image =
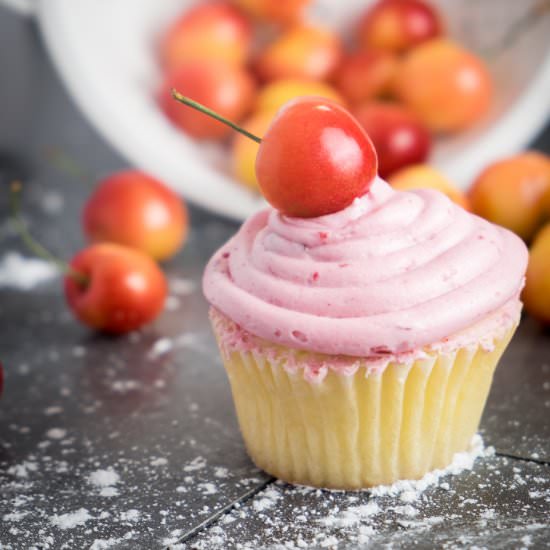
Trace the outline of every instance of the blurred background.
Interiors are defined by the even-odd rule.
[[[439,173],[419,172],[425,182],[442,176],[452,185],[465,191],[488,164],[525,149],[541,131],[549,114],[550,67],[548,2],[543,0],[510,0],[403,2],[382,10],[372,1],[293,0],[286,2],[239,0],[223,2],[116,0],[110,2],[51,0],[4,2],[25,13],[72,98],[101,136],[131,164],[155,175],[198,206],[241,220],[263,205],[254,172],[255,145],[216,122],[175,103],[168,95],[172,86],[259,134],[265,132],[276,110],[285,101],[301,94],[326,96],[350,109],[370,134],[379,152],[382,176],[387,177],[410,165],[430,163]],[[3,101],[1,150],[17,149],[21,145],[29,110],[35,108],[33,58],[21,36],[4,37],[3,42],[13,44],[18,53],[17,68],[2,82],[2,99],[18,90],[16,103]],[[2,49],[7,63],[14,64],[11,47]]]

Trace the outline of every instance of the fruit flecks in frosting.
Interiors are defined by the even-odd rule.
[[[342,211],[317,218],[289,218],[269,208],[250,218],[233,238],[213,257],[205,272],[204,293],[212,305],[254,335],[292,347],[323,353],[357,356],[379,356],[410,351],[432,344],[463,330],[517,298],[522,286],[527,259],[527,249],[515,235],[466,212],[436,191],[396,192],[378,177],[368,192]]]

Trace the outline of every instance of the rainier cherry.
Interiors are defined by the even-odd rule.
[[[70,263],[71,270],[65,277],[64,285],[67,302],[78,319],[92,328],[111,333],[123,333],[134,330],[156,318],[163,308],[167,292],[167,285],[164,275],[153,260],[141,252],[115,244],[104,243],[90,246],[75,256]]]
[[[261,192],[269,203],[285,215],[295,217],[316,217],[336,212],[350,205],[354,199],[366,193],[377,173],[377,156],[373,145],[365,131],[346,109],[327,99],[312,97],[299,98],[289,102],[278,112],[263,139],[236,125],[194,101],[172,90],[174,99],[221,121],[260,144],[256,160],[256,173]]]
[[[160,43],[160,55],[165,68],[171,70],[183,63],[191,61],[205,61],[216,60],[231,65],[243,65],[246,61],[252,37],[252,30],[250,22],[236,7],[227,2],[217,1],[206,3],[198,3],[174,21]]]
[[[65,275],[64,284],[67,303],[77,318],[85,324],[95,329],[116,334],[134,330],[151,321],[162,311],[167,292],[167,285],[164,275],[156,263],[147,255],[139,251],[116,244],[95,244],[83,250],[68,264],[54,256],[31,236],[19,215],[18,204],[19,184],[15,182],[12,186],[12,207],[14,214],[14,222],[25,244],[36,254],[55,264]]]
[[[546,224],[537,235],[530,249],[530,254],[528,267],[526,275],[526,284],[522,294],[522,299],[525,305],[526,310],[534,317],[540,320],[545,324],[550,326],[550,224]]]
[[[353,200],[366,192],[377,172],[377,157],[372,143],[365,132],[349,112],[339,105],[328,100],[310,97],[297,99],[288,103],[279,112],[262,140],[256,162],[256,170],[259,184],[264,197],[284,215],[299,217],[315,217],[336,212],[351,204]]]
[[[83,230],[91,242],[112,242],[138,249],[158,260],[164,260],[174,255],[184,243],[188,228],[188,218],[186,209],[180,197],[160,181],[138,170],[126,170],[112,174],[100,182],[85,205],[82,218]]]
[[[436,10],[429,4],[421,0],[379,0],[366,12],[359,22],[358,35],[359,41],[365,49],[373,49],[400,52],[416,46],[425,41],[443,34],[443,24]]]

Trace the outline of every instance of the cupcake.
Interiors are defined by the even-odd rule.
[[[376,175],[365,180],[365,188],[340,208],[337,191],[329,193],[331,206],[320,209],[314,192],[294,196],[308,217],[289,216],[288,188],[279,202],[275,182],[283,180],[275,167],[269,138],[279,130],[277,118],[261,146],[257,166],[261,186],[262,168],[271,165],[276,173],[268,175],[266,198],[278,208],[268,208],[251,217],[207,265],[203,284],[205,296],[211,305],[210,317],[230,382],[240,427],[249,455],[258,467],[287,482],[325,488],[356,489],[421,477],[431,470],[448,466],[454,454],[467,449],[477,429],[496,365],[519,323],[521,308],[520,295],[527,263],[527,251],[522,241],[510,232],[469,213],[435,190],[397,192]],[[346,170],[352,165],[342,148],[331,156]],[[317,156],[320,184],[329,186],[326,170]],[[297,143],[281,148],[292,156]],[[278,118],[292,117],[292,110],[283,112]],[[300,179],[290,177],[293,185],[300,187]],[[311,111],[312,127],[317,115]],[[297,152],[296,163],[305,155]]]

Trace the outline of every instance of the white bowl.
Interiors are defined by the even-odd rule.
[[[213,211],[242,220],[263,205],[262,200],[232,179],[227,167],[227,156],[219,145],[195,142],[173,127],[157,107],[153,95],[161,77],[155,57],[155,43],[170,20],[193,2],[189,0],[38,0],[34,10],[50,54],[76,102],[104,137],[133,164],[161,178],[191,201]],[[490,112],[472,129],[437,142],[430,160],[460,187],[466,188],[483,167],[493,160],[523,149],[543,126],[550,111],[550,50],[547,38],[550,34],[550,17],[538,17],[513,38],[509,31],[535,4],[536,0],[519,2],[498,0],[478,2],[458,2],[454,0],[439,0],[439,4],[445,15],[452,36],[469,48],[479,53],[496,48],[500,53],[487,59],[495,83],[496,93]],[[338,29],[351,25],[358,12],[365,9],[367,0],[313,0],[311,14],[313,19]]]

